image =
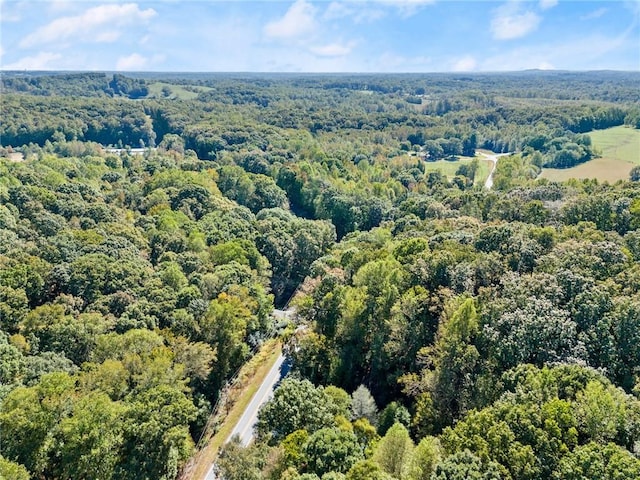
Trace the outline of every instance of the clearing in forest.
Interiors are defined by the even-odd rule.
[[[568,169],[543,169],[541,176],[554,181],[563,181],[573,178],[579,179],[586,178],[596,178],[600,181],[606,181],[613,182],[628,179],[631,168],[635,165],[640,164],[640,130],[624,126],[620,126],[607,129],[594,131],[589,133],[596,150],[601,153],[601,157]]]
[[[199,93],[214,90],[210,87],[200,86],[185,86],[177,84],[161,82],[157,82],[149,84],[149,97],[160,98],[167,97],[182,100],[192,100],[198,97]],[[166,88],[166,95],[162,88]]]
[[[461,156],[456,161],[447,160],[429,161],[425,161],[425,172],[435,171],[438,170],[450,180],[452,180],[461,164],[469,164],[474,158]],[[474,183],[478,185],[483,185],[489,175],[492,166],[492,162],[478,156],[478,168],[475,176]]]

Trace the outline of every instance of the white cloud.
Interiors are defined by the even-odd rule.
[[[606,13],[607,13],[608,9],[604,7],[595,10],[580,17],[580,20],[587,20],[596,19],[601,17]]]
[[[106,4],[93,7],[78,15],[61,17],[42,27],[27,36],[19,43],[22,48],[62,41],[77,37],[85,41],[113,41],[118,38],[122,27],[133,25],[148,21],[158,13],[152,9],[141,10],[137,4]]]
[[[73,9],[73,2],[69,0],[49,0],[48,5],[50,11],[55,12],[60,12],[66,10]]]
[[[431,58],[423,56],[408,57],[391,52],[385,52],[372,62],[369,62],[366,68],[366,71],[383,73],[388,72],[415,72],[428,71],[433,69]]]
[[[97,32],[93,39],[96,43],[110,43],[114,42],[120,38],[121,32],[114,30],[108,30],[101,32]]]
[[[327,7],[323,15],[323,20],[334,20],[349,17],[353,17],[353,21],[357,24],[372,22],[384,17],[387,13],[382,7],[378,7],[367,5],[363,3],[353,3],[348,4],[344,2],[333,1]]]
[[[357,9],[352,8],[344,3],[335,1],[334,1],[329,4],[324,13],[323,17],[329,20],[333,19],[342,18],[353,15]]]
[[[334,43],[330,44],[316,47],[311,47],[310,50],[313,54],[323,57],[338,57],[348,55],[353,49],[355,42],[350,42],[347,44]]]
[[[121,57],[117,60],[115,69],[118,71],[144,71],[154,64],[156,64],[164,60],[164,56],[159,54],[149,58],[137,53],[133,53],[130,55]]]
[[[418,7],[426,5],[434,4],[437,0],[374,0],[374,3],[380,3],[395,6],[402,8],[411,7]]]
[[[58,53],[46,52],[41,52],[32,56],[28,56],[10,64],[1,66],[3,70],[47,70],[53,68],[51,63],[62,58],[62,55]]]
[[[462,72],[471,71],[475,70],[477,66],[477,62],[473,56],[467,55],[455,61],[452,65],[451,69],[455,72]]]
[[[14,2],[8,2],[5,0],[0,0],[0,22],[4,23],[8,23],[17,22],[21,20],[22,16],[19,11],[24,5],[22,2],[18,3]]]
[[[436,0],[373,0],[373,3],[380,3],[395,6],[402,7],[413,6],[417,7],[432,4],[436,2]]]
[[[616,63],[612,58],[611,53],[621,49],[637,49],[637,40],[632,36],[633,28],[628,28],[615,37],[609,37],[598,34],[593,34],[572,39],[563,43],[551,42],[543,44],[524,46],[492,56],[483,61],[480,66],[483,71],[513,71],[538,68],[543,69],[551,67],[555,69],[584,70],[612,69],[637,70],[637,65],[629,65]]]
[[[379,3],[385,5],[396,7],[399,12],[402,16],[407,17],[414,15],[422,7],[433,4],[437,0],[373,0],[374,3]]]
[[[537,68],[540,70],[553,70],[555,69],[554,65],[546,61],[542,61],[538,66]]]
[[[316,22],[315,18],[316,10],[314,6],[304,0],[296,0],[281,19],[268,23],[264,28],[264,32],[268,37],[285,39],[299,37],[314,31],[316,27]]]
[[[124,57],[120,57],[117,61],[116,66],[116,70],[121,71],[137,71],[144,70],[147,65],[148,65],[149,61],[147,58],[137,53],[132,54]]]
[[[640,20],[640,3],[636,0],[624,0],[623,4],[625,8],[631,12],[634,17],[636,17],[636,20]]]
[[[558,0],[540,0],[539,6],[540,5],[541,10],[546,10],[554,7],[558,4]]]
[[[522,37],[536,30],[542,18],[531,11],[521,11],[518,3],[507,3],[497,9],[491,23],[491,30],[494,39],[501,40],[508,40]]]
[[[234,13],[227,15],[220,15],[208,22],[193,27],[190,36],[189,42],[176,42],[175,48],[166,49],[172,70],[188,69],[198,71],[244,71],[257,70],[259,64],[266,58],[265,50],[280,43],[265,42],[264,33],[264,19],[258,14]],[[153,44],[157,43],[162,34],[154,30]],[[172,35],[178,37],[181,33],[177,31]],[[190,45],[201,45],[201,48],[194,48]]]

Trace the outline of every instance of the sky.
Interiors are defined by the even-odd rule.
[[[0,70],[63,70],[221,72],[391,72],[516,71],[529,69],[584,70],[604,69],[640,71],[640,0],[579,1],[575,0],[505,0],[501,1],[405,0],[253,0],[194,0],[190,1],[162,0],[115,1],[111,0],[56,0],[42,1],[0,0]]]

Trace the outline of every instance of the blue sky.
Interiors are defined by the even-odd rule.
[[[342,0],[248,1],[176,0],[88,1],[58,0],[40,1],[0,0],[0,68],[24,70],[113,70],[130,71],[387,72],[508,71],[530,69],[594,70],[599,69],[640,70],[640,1],[513,0],[497,1],[405,0]]]

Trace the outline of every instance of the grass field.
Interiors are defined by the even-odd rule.
[[[213,88],[200,86],[191,87],[199,92],[190,91],[179,85],[162,82],[156,82],[149,85],[149,97],[163,98],[164,95],[162,91],[163,87],[167,87],[171,90],[171,94],[169,98],[176,98],[182,100],[188,100],[195,99],[200,92],[205,92],[210,90]]]
[[[239,389],[230,393],[230,400],[233,404],[216,433],[210,438],[206,445],[196,456],[192,465],[179,477],[183,480],[191,479],[196,480],[204,479],[211,465],[216,458],[220,448],[229,436],[233,429],[240,419],[247,406],[276,361],[282,350],[282,344],[276,340],[266,342],[260,351],[248,363],[243,366],[238,378]]]
[[[563,181],[573,178],[596,178],[601,181],[613,182],[629,178],[629,172],[634,165],[640,164],[640,130],[619,126],[603,130],[595,131],[589,134],[596,149],[600,153],[601,157],[569,169],[543,169],[541,177],[556,181]]]
[[[461,164],[469,164],[474,159],[471,157],[460,157],[457,161],[440,160],[433,162],[424,162],[426,172],[439,170],[450,179],[454,177],[457,170]],[[478,167],[475,178],[474,184],[479,185],[483,185],[487,178],[491,170],[493,163],[478,157]]]

